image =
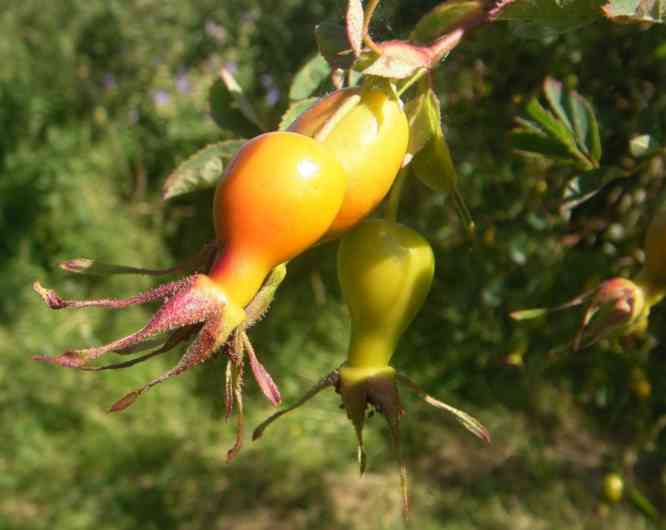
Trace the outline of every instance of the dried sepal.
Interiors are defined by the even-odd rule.
[[[269,373],[263,365],[258,359],[253,346],[246,333],[243,331],[242,336],[243,343],[248,355],[250,366],[256,381],[262,392],[271,403],[276,407],[281,401],[281,396],[278,388]]]
[[[64,300],[57,296],[54,291],[43,289],[38,283],[34,288],[52,309],[77,308],[94,306],[103,307],[120,308],[161,299],[171,296],[155,314],[148,324],[135,333],[98,347],[68,351],[57,357],[35,356],[35,360],[44,361],[67,367],[79,368],[108,352],[125,349],[149,339],[158,334],[165,333],[181,327],[196,324],[205,321],[227,301],[211,297],[205,285],[210,281],[205,275],[195,275],[184,280],[167,284],[137,296],[125,299],[73,300]]]
[[[201,251],[173,267],[162,269],[151,269],[106,263],[91,259],[85,258],[75,258],[58,263],[59,268],[67,272],[80,274],[97,275],[103,276],[117,274],[135,274],[153,276],[160,276],[179,273],[186,273],[201,272],[208,269],[218,249],[217,243],[213,241],[205,245]]]
[[[491,443],[491,437],[489,432],[483,424],[478,420],[465,412],[443,402],[429,395],[412,380],[403,374],[397,373],[396,378],[398,382],[405,385],[427,403],[434,407],[449,413],[469,431],[480,439],[487,443]]]
[[[256,427],[253,432],[252,439],[256,440],[262,436],[266,428],[272,424],[276,420],[282,416],[298,408],[313,398],[323,390],[330,387],[337,387],[339,380],[339,374],[337,370],[330,373],[319,381],[294,403],[287,407],[274,413]]]

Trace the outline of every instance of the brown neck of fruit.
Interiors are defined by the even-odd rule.
[[[240,249],[232,248],[227,248],[218,255],[210,270],[208,275],[224,293],[228,299],[240,307],[245,307],[260,289],[271,267],[267,266],[264,261]]]

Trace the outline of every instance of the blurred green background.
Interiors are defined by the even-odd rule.
[[[331,391],[275,425],[256,444],[249,441],[234,463],[224,463],[234,426],[224,420],[222,361],[207,364],[154,389],[123,414],[107,415],[110,403],[176,362],[178,351],[129,370],[91,374],[34,363],[30,357],[104,342],[144,325],[151,309],[51,312],[29,287],[36,278],[68,298],[128,295],[155,284],[152,279],[124,276],[107,279],[67,275],[54,266],[63,259],[85,257],[138,266],[165,267],[196,251],[213,236],[210,214],[211,192],[200,192],[163,204],[159,187],[175,165],[206,144],[253,133],[230,109],[227,126],[220,129],[208,115],[208,91],[220,66],[228,65],[267,120],[275,125],[288,103],[288,87],[295,72],[316,50],[313,25],[345,8],[341,0],[272,0],[173,2],[146,0],[96,2],[23,0],[4,7],[0,22],[0,529],[125,529],[357,529],[402,528],[398,476],[382,418],[375,416],[368,428],[369,472],[358,478],[354,434]],[[562,303],[605,277],[639,271],[641,236],[664,187],[663,159],[656,158],[639,170],[621,201],[594,205],[595,229],[590,232],[559,214],[563,188],[572,171],[513,154],[509,134],[513,120],[549,74],[592,100],[602,125],[605,164],[627,172],[635,165],[626,148],[631,135],[648,132],[664,139],[666,124],[666,35],[660,27],[617,26],[601,21],[569,32],[525,31],[506,23],[479,30],[454,52],[437,74],[450,144],[461,175],[461,188],[480,228],[477,242],[469,245],[445,199],[413,181],[406,190],[399,218],[428,236],[437,255],[436,283],[425,308],[402,341],[394,363],[431,393],[478,416],[492,432],[493,444],[486,448],[448,418],[405,395],[403,446],[410,473],[414,529],[636,529],[660,527],[666,515],[666,320],[663,309],[655,309],[648,338],[629,352],[605,343],[575,354],[551,352],[574,335],[580,312],[565,312],[527,323],[512,323],[507,313],[518,308]],[[287,403],[342,361],[349,328],[335,277],[333,244],[296,259],[269,315],[252,332],[259,355],[278,382]],[[404,36],[435,0],[385,0],[374,23],[376,37]],[[250,429],[272,411],[249,379],[246,404]],[[626,495],[617,505],[604,500],[601,483],[610,470],[624,475]],[[639,390],[638,380],[650,382],[648,395]]]

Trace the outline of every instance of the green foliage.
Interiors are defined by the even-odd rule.
[[[172,364],[176,355],[124,371],[88,374],[34,364],[29,357],[102,342],[143,326],[149,310],[48,312],[30,287],[35,278],[72,298],[132,293],[155,284],[149,278],[69,276],[55,265],[78,256],[141,267],[167,267],[196,252],[212,235],[209,192],[190,194],[164,205],[160,195],[165,178],[198,149],[258,133],[239,108],[208,96],[215,82],[229,104],[233,96],[217,76],[225,64],[264,125],[276,125],[287,107],[293,75],[317,50],[312,28],[327,17],[340,22],[344,2],[284,0],[212,1],[166,3],[155,0],[105,3],[24,1],[11,3],[0,19],[0,347],[0,421],[2,425],[0,528],[26,529],[327,528],[400,528],[397,478],[381,421],[370,420],[367,442],[370,474],[359,481],[354,459],[354,435],[334,393],[319,396],[309,409],[274,426],[259,443],[249,443],[233,464],[224,463],[232,426],[223,421],[223,365],[216,362],[162,386],[120,416],[103,412],[116,399]],[[612,24],[596,11],[601,3],[573,0],[569,3],[517,2],[512,24],[477,30],[436,75],[445,136],[460,178],[458,183],[478,223],[476,244],[465,242],[460,222],[442,198],[414,179],[406,181],[399,218],[431,239],[438,263],[433,293],[396,354],[396,366],[430,392],[479,417],[494,435],[489,449],[467,438],[460,427],[406,398],[402,448],[412,473],[414,528],[653,528],[662,522],[666,436],[658,421],[666,409],[665,320],[663,309],[654,311],[648,340],[625,350],[607,342],[573,356],[557,349],[576,329],[580,314],[564,312],[528,322],[512,323],[508,312],[532,306],[557,306],[604,278],[641,269],[641,240],[653,207],[664,200],[663,143],[666,111],[663,31]],[[252,330],[258,355],[276,379],[287,403],[343,360],[349,329],[334,278],[334,245],[325,244],[293,263],[268,317]],[[577,149],[603,164],[596,175],[538,157],[515,156],[513,126],[549,74],[565,83],[539,104]],[[407,36],[417,21],[440,2],[385,0],[373,32]],[[610,466],[621,466],[632,497],[605,512],[599,503],[601,480]],[[271,410],[250,382],[246,424],[257,425]],[[562,202],[586,189],[597,197],[561,213]],[[542,123],[540,137],[565,158],[571,155]],[[600,133],[597,145],[588,106],[575,93],[593,102]],[[636,372],[651,384],[647,399],[636,392]],[[545,34],[534,25],[544,13],[552,14]],[[594,18],[600,21],[579,31],[564,31]],[[201,165],[186,174],[201,176]]]
[[[213,188],[222,177],[226,163],[230,161],[245,141],[239,140],[230,140],[207,146],[198,151],[183,162],[168,176],[162,189],[162,196],[165,200],[200,189]]]
[[[612,0],[603,6],[604,13],[611,19],[617,22],[624,23],[645,23],[649,24],[656,23],[664,23],[664,19],[666,14],[666,3],[662,0]]]
[[[421,43],[427,43],[449,31],[451,27],[473,14],[479,12],[482,4],[477,0],[456,0],[441,3],[420,19],[410,34],[410,40]]]
[[[544,83],[544,96],[552,111],[545,110],[537,98],[532,98],[526,107],[527,116],[533,121],[520,118],[516,119],[520,127],[512,133],[515,149],[529,153],[535,153],[557,160],[562,163],[571,163],[583,170],[592,170],[599,167],[602,151],[598,122],[591,104],[577,93],[573,91],[565,94],[562,83],[548,77]]]
[[[306,62],[299,70],[294,77],[289,92],[289,98],[292,100],[300,100],[311,96],[319,87],[331,74],[331,69],[329,65],[322,55],[316,54],[313,58]]]

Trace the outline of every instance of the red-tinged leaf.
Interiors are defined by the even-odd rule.
[[[320,53],[326,60],[332,68],[340,68],[345,69],[350,68],[356,59],[350,47],[345,27],[333,20],[326,20],[315,27],[315,36]]]
[[[348,41],[355,56],[359,57],[362,51],[364,19],[364,12],[361,0],[348,0],[348,6],[346,16],[346,29]]]
[[[480,13],[483,8],[483,3],[479,0],[447,0],[434,8],[420,19],[410,34],[409,40],[418,43],[427,43],[446,33],[462,21],[471,16]]]
[[[210,145],[198,151],[183,162],[169,175],[162,188],[162,198],[166,200],[195,191],[214,187],[224,172],[225,165],[236,153],[245,142],[244,139],[225,141]]]
[[[611,0],[602,7],[603,13],[611,20],[618,23],[663,23],[666,16],[666,2],[663,0]]]
[[[371,64],[367,65],[367,61],[363,63],[362,72],[367,75],[373,75],[396,79],[403,79],[412,75],[421,68],[428,69],[432,66],[433,58],[426,48],[412,45],[403,41],[387,41],[379,45],[383,53],[374,60]]]
[[[248,356],[251,368],[256,381],[263,393],[272,404],[276,407],[281,401],[281,396],[277,386],[268,372],[258,359],[254,349],[246,333],[243,333],[243,340],[248,353]]]
[[[141,394],[139,391],[132,391],[116,402],[110,407],[109,412],[119,412],[124,410],[133,404]]]

